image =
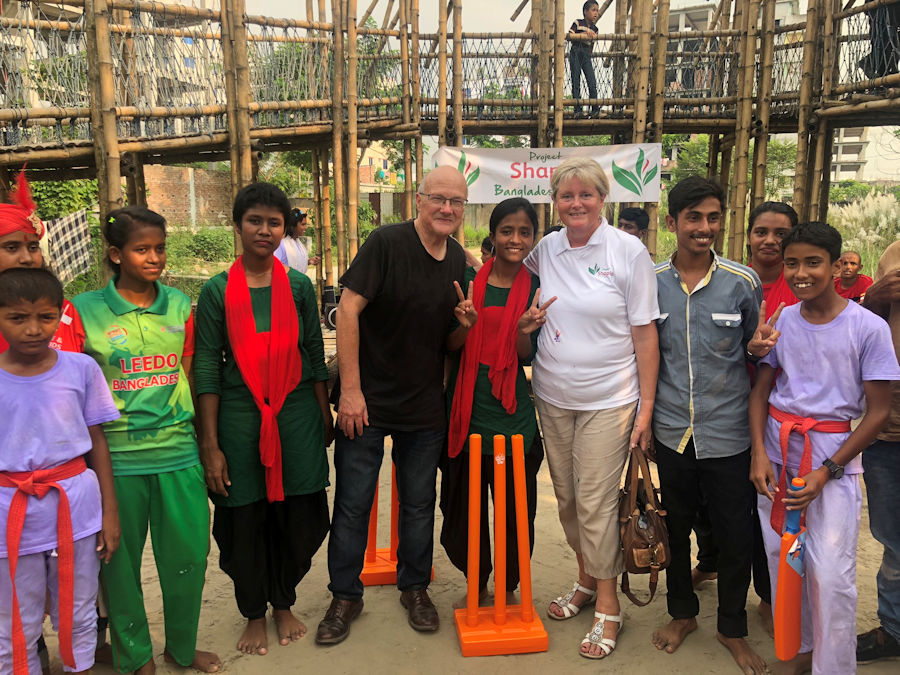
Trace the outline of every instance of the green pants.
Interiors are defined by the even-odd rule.
[[[166,649],[181,666],[188,666],[193,662],[209,545],[209,508],[203,470],[199,464],[189,468],[160,474],[114,477],[122,533],[120,545],[109,564],[102,565],[102,584],[107,605],[114,667],[120,672],[133,672],[148,662],[154,655],[144,606],[141,579],[142,554],[149,526],[162,595],[165,626]]]

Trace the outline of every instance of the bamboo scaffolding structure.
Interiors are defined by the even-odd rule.
[[[809,218],[824,221],[828,208],[827,190],[823,198],[821,186],[824,181],[828,181],[831,163],[831,150],[834,133],[832,126],[827,121],[819,125],[815,135],[816,143],[814,161],[814,168],[810,175],[809,184]],[[835,23],[834,14],[839,8],[839,0],[824,0],[824,10],[822,19],[824,38],[824,47],[821,57],[822,100],[830,98],[833,84],[833,75],[837,67],[835,48]],[[816,125],[817,121],[811,116],[810,123]]]
[[[814,66],[817,39],[818,17],[818,6],[819,0],[809,0],[807,12],[807,28],[804,36],[799,108],[798,109],[797,146],[793,200],[793,206],[802,219],[806,219],[809,198],[808,187],[805,180],[809,149],[809,125],[811,113],[813,88],[812,73]]]
[[[441,148],[447,144],[447,32],[448,8],[445,3],[439,2],[440,13],[439,11],[438,54],[438,143]],[[453,0],[450,0],[452,6]]]
[[[421,129],[422,105],[420,71],[419,36],[419,0],[411,0],[411,30],[412,50],[411,57],[412,79],[412,101],[413,122]],[[424,152],[421,134],[415,138],[415,179],[416,185],[420,184],[423,178]]]
[[[331,195],[329,172],[329,150],[325,148],[320,151],[321,169],[322,209],[323,213],[322,220],[322,231],[323,243],[322,258],[325,268],[325,286],[334,286],[334,257],[332,247]],[[335,208],[336,215],[340,209]]]
[[[731,195],[729,249],[730,258],[742,261],[744,241],[744,224],[748,191],[747,179],[749,163],[748,154],[752,121],[752,102],[760,4],[760,0],[750,0],[742,15],[745,36],[741,38],[739,67],[740,79],[738,86],[738,104],[736,112],[735,137],[735,185]]]
[[[323,221],[322,194],[320,159],[320,151],[314,148],[311,152],[311,169],[313,185],[316,250],[319,260],[316,264],[317,300],[321,306],[324,292],[325,280],[324,275],[325,267],[325,258],[324,254],[325,244],[323,233],[324,225]],[[311,1],[308,5],[308,15],[311,14]]]
[[[372,0],[371,2],[359,20],[359,25],[364,25],[368,19],[372,14],[379,0]]]
[[[97,169],[100,222],[105,222],[110,212],[122,206],[123,200],[121,186],[120,159],[115,112],[115,84],[109,32],[109,9],[106,0],[86,0],[85,6],[87,47],[96,56],[88,61],[88,75],[92,104],[91,119],[93,130],[95,165]]]
[[[554,126],[553,133],[554,147],[563,147],[564,119],[563,101],[564,95],[565,55],[565,43],[566,29],[564,11],[564,3],[557,2],[550,4],[555,8],[554,19]]]
[[[762,30],[761,39],[761,69],[758,85],[757,111],[758,131],[754,141],[753,172],[753,184],[751,194],[751,206],[754,207],[766,200],[765,187],[769,129],[771,109],[772,78],[774,50],[775,0],[763,0]]]
[[[549,147],[549,121],[551,81],[550,72],[550,57],[553,35],[551,31],[552,24],[549,15],[549,9],[545,0],[532,0],[532,24],[537,27],[537,40],[533,42],[533,50],[537,51],[537,76],[533,82],[532,95],[536,90],[538,94],[537,137],[537,147]]]
[[[402,68],[401,73],[401,89],[404,93],[402,108],[402,119],[405,126],[412,126],[411,121],[410,101],[411,97],[410,88],[410,59],[408,43],[409,9],[408,0],[401,0],[400,7],[401,53]],[[401,214],[404,220],[409,220],[412,216],[413,195],[412,168],[412,136],[403,139],[403,159],[404,173],[403,196],[401,207]],[[418,127],[414,126],[413,134],[418,136]]]
[[[462,140],[463,94],[462,90],[463,78],[462,53],[462,0],[453,0],[453,94],[452,98],[453,124],[453,145],[462,145]]]
[[[342,58],[335,58],[333,79],[332,140],[332,160],[334,175],[334,194],[337,258],[339,274],[343,274],[348,264],[346,253],[345,209],[346,205],[344,188],[346,184],[344,165],[352,159],[355,163],[355,148],[352,149],[354,156],[350,157],[350,148],[347,148],[347,158],[344,157],[343,130],[343,109],[344,63]],[[343,18],[342,0],[331,0],[334,28],[335,54],[344,54]]]
[[[218,20],[219,16],[218,11],[214,9],[198,8],[186,5],[155,2],[148,0],[107,0],[107,8],[132,12],[136,11],[155,15],[161,18],[192,18],[210,20]],[[82,2],[74,2],[66,0],[65,5],[80,6]],[[90,1],[84,3],[85,9],[89,7]]]
[[[643,143],[645,139],[648,108],[647,104],[651,69],[650,59],[652,32],[652,0],[635,0],[632,11],[639,11],[639,20],[640,24],[637,47],[637,71],[633,122],[632,143]]]
[[[861,113],[873,111],[888,110],[896,108],[900,108],[900,98],[888,98],[869,101],[853,104],[848,104],[842,103],[836,106],[819,109],[813,113],[813,117],[818,118],[831,118],[845,116],[849,117]]]
[[[814,214],[817,220],[823,222],[827,222],[828,210],[830,201],[829,197],[831,180],[831,168],[833,152],[834,130],[830,122],[825,122],[820,129],[820,134],[825,137],[825,142],[821,150],[822,164],[821,171],[821,179],[818,185],[818,210]],[[817,146],[817,159],[819,155],[819,151]]]
[[[229,5],[229,26],[233,48],[236,106],[236,119],[239,189],[251,183],[253,179],[253,163],[251,149],[250,124],[250,113],[249,109],[251,97],[250,90],[249,58],[246,38],[247,34],[243,19],[245,12],[244,0],[222,0]]]
[[[221,4],[221,18],[222,48],[226,97],[226,114],[228,134],[229,163],[232,201],[241,187],[240,170],[240,155],[238,149],[237,124],[236,85],[234,66],[234,57],[230,13],[227,2],[223,0]],[[239,254],[241,249],[241,240],[235,231],[234,236],[234,245],[235,255]]]
[[[517,21],[516,20],[527,4],[528,4],[529,0],[521,0],[520,4],[516,8],[510,18],[511,22]]]
[[[147,196],[146,183],[144,173],[143,159],[139,153],[123,153],[122,165],[125,169],[127,201],[129,205],[141,205],[146,206],[147,202]]]
[[[357,0],[346,0],[346,12],[348,59],[348,77],[347,110],[348,123],[347,136],[347,190],[348,264],[355,256],[358,250],[359,242],[358,211],[359,203],[359,174],[357,157],[358,135],[358,70],[357,23],[356,18]]]
[[[653,84],[652,88],[653,96],[652,119],[651,125],[652,135],[648,140],[658,142],[662,140],[664,114],[666,57],[654,59],[652,78]],[[655,54],[667,55],[667,38],[670,10],[670,0],[659,0],[655,21],[653,40],[653,49]],[[650,217],[647,239],[647,247],[651,256],[655,261],[657,250],[658,222],[658,203],[645,203],[644,207]]]

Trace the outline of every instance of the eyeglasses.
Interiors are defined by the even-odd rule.
[[[452,209],[459,210],[466,206],[467,200],[458,198],[447,198],[441,195],[430,193],[419,193],[431,204],[438,207],[442,207],[448,201]]]

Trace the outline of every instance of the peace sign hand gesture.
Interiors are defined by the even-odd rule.
[[[461,327],[467,329],[471,329],[475,324],[477,320],[477,312],[475,309],[473,301],[473,285],[471,281],[468,283],[467,295],[464,295],[458,281],[453,281],[459,300],[459,302],[454,309],[454,314]]]
[[[533,302],[530,307],[520,318],[518,322],[518,332],[524,335],[528,335],[534,332],[546,323],[546,311],[549,306],[558,299],[556,295],[542,305],[540,303],[540,289],[538,288],[535,293]]]
[[[766,301],[763,300],[760,307],[759,316],[759,321],[756,332],[748,344],[747,349],[750,355],[759,358],[767,355],[774,347],[780,335],[780,331],[776,330],[774,327],[785,305],[784,301],[781,303],[768,321],[765,320],[766,310]]]

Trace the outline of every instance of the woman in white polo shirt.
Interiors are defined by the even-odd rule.
[[[561,522],[567,539],[578,559],[578,580],[572,590],[550,603],[547,614],[558,621],[571,618],[593,601],[595,606],[594,625],[580,645],[579,653],[586,658],[603,659],[613,651],[622,623],[615,579],[624,569],[619,543],[617,500],[620,478],[630,447],[648,445],[659,361],[655,320],[658,316],[656,282],[651,259],[640,240],[610,226],[601,213],[610,185],[603,168],[590,158],[571,158],[560,164],[551,178],[552,197],[564,230],[545,236],[525,261],[526,268],[540,277],[542,296],[559,298],[547,311],[546,325],[541,332],[533,371],[534,391]]]

